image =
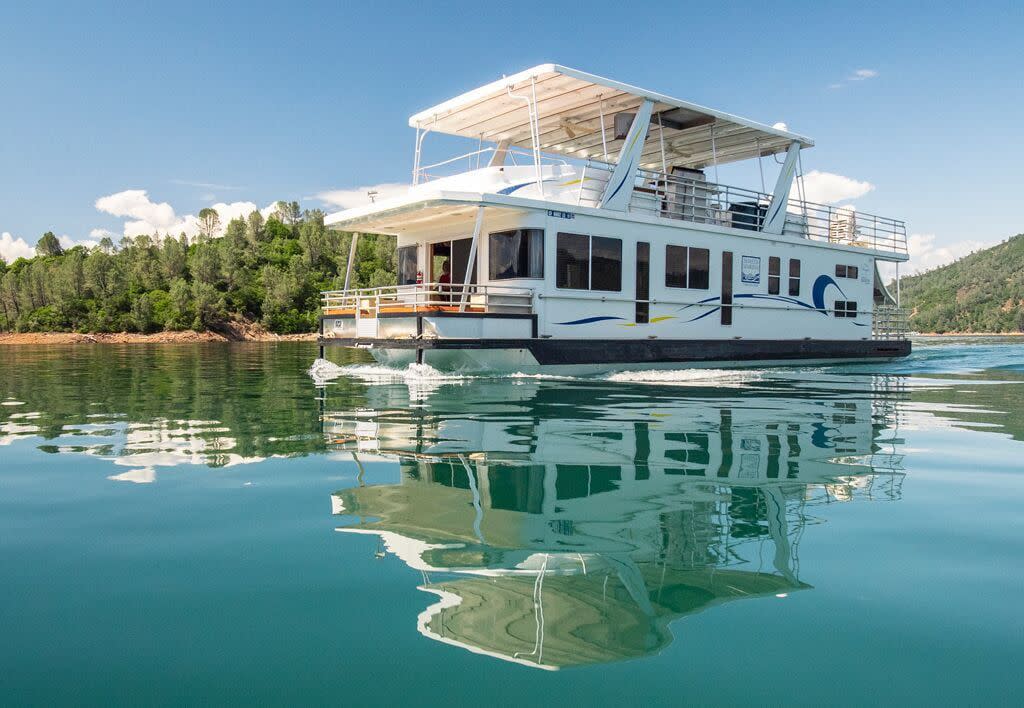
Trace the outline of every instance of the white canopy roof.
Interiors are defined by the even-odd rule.
[[[714,162],[723,163],[784,152],[794,140],[809,148],[814,142],[806,137],[664,95],[555,64],[543,64],[481,87],[411,116],[409,125],[437,132],[494,142],[509,141],[511,147],[533,149],[527,102],[508,93],[529,98],[536,94],[541,151],[585,159],[603,159],[601,116],[603,112],[609,162],[616,159],[623,140],[615,139],[614,114],[635,112],[645,99],[654,102],[653,114],[642,157],[643,167],[658,169],[662,166],[660,124],[663,130],[666,165],[700,169]]]

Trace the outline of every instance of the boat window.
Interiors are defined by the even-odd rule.
[[[836,318],[855,318],[857,315],[857,301],[837,301],[835,303],[834,314]]]
[[[790,296],[799,296],[800,292],[800,285],[801,263],[799,259],[790,259],[789,264],[789,283],[788,292]]]
[[[689,252],[689,266],[688,270],[689,288],[694,289],[709,289],[709,281],[710,253],[709,249],[697,248],[690,247]]]
[[[709,249],[668,245],[666,249],[666,287],[700,289],[709,289],[710,253]]]
[[[635,320],[637,324],[645,324],[649,322],[650,311],[649,292],[650,279],[649,275],[650,265],[650,244],[646,242],[638,242],[636,246],[635,311]]]
[[[768,294],[772,294],[776,295],[780,294],[781,268],[781,258],[772,256],[768,260]]]
[[[575,234],[559,233],[557,237],[556,272],[556,286],[560,288],[611,291],[621,291],[622,275],[622,239]]]
[[[858,278],[858,266],[842,265],[836,265],[836,277],[854,279]]]
[[[733,253],[725,250],[722,254],[722,286],[720,316],[720,323],[723,325],[732,325],[733,321]]]
[[[591,290],[621,291],[622,273],[622,239],[593,236],[591,246]]]
[[[575,289],[589,289],[590,275],[590,240],[588,236],[584,235],[564,233],[558,233],[557,238],[556,271],[556,286],[560,288]]]
[[[418,247],[414,245],[398,248],[397,252],[398,266],[398,284],[402,285],[415,284],[417,281],[418,263],[417,255]]]
[[[519,278],[543,278],[543,255],[544,231],[540,229],[519,229],[493,233],[489,235],[489,276],[491,280]]]

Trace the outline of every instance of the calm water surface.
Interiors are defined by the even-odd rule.
[[[1024,621],[1024,344],[948,340],[919,344],[912,359],[898,364],[808,369],[661,372],[584,378],[443,378],[415,372],[397,375],[352,360],[308,374],[316,349],[306,344],[0,348],[0,695],[4,704],[338,703],[495,704],[706,704],[1021,703]]]

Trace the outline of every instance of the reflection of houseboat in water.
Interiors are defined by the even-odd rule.
[[[342,489],[333,496],[335,513],[354,517],[338,531],[379,535],[383,547],[423,574],[421,589],[438,597],[421,615],[416,626],[425,636],[487,655],[548,669],[629,659],[655,653],[671,642],[670,622],[732,599],[780,596],[808,587],[799,577],[799,543],[815,505],[862,496],[899,498],[899,456],[885,453],[881,441],[894,423],[892,399],[872,391],[826,396],[727,395],[687,399],[655,387],[560,385],[531,381],[518,386],[477,382],[467,387],[451,386],[426,408],[410,407],[405,386],[374,387],[370,392],[374,410],[323,416],[328,442],[353,454],[394,457],[401,468],[399,483]]]

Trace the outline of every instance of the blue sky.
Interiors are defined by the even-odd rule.
[[[933,3],[619,3],[559,3],[308,3],[298,8],[279,3],[16,3],[0,11],[0,247],[33,243],[47,230],[81,241],[98,229],[121,235],[127,222],[171,211],[178,222],[208,204],[250,202],[262,207],[277,199],[299,199],[306,207],[329,207],[317,194],[409,179],[414,134],[406,125],[408,115],[484,82],[550,60],[766,122],[785,121],[792,130],[811,136],[818,145],[805,154],[804,167],[870,183],[872,190],[854,200],[858,209],[907,220],[923,266],[1024,230],[1020,193],[1024,145],[1019,130],[1024,108],[1024,11],[1022,3],[937,4]],[[107,212],[96,209],[97,199],[136,190],[107,203]]]

